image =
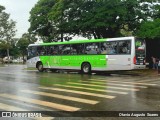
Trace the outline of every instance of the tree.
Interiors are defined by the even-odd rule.
[[[15,29],[15,20],[14,22],[11,18],[10,20],[9,17],[10,15],[4,12],[5,8],[2,6],[0,6],[0,38],[1,42],[0,40],[1,48],[3,45],[4,50],[5,48],[7,52],[7,56],[9,57],[9,50],[11,47],[11,43],[13,39],[13,38],[15,35],[16,30]]]
[[[23,58],[23,64],[25,60],[25,56],[27,55],[27,48],[29,44],[33,43],[37,40],[34,35],[32,35],[28,33],[24,33],[20,39],[18,41],[16,45],[17,48],[18,46],[19,51]]]
[[[4,35],[3,31],[4,33],[4,27],[3,24],[5,20],[6,22],[6,17],[8,17],[8,15],[2,11],[6,10],[4,9],[6,8],[0,5],[0,37],[1,39]]]
[[[160,40],[160,17],[159,19],[160,13],[160,4],[157,4],[151,7],[154,7],[154,10],[152,12],[152,19],[142,22],[142,24],[140,26],[138,32],[137,30],[137,35],[143,38],[152,39],[157,39],[159,38]]]
[[[48,18],[48,13],[51,11],[52,7],[55,3],[55,0],[39,0],[37,4],[36,4],[34,8],[33,7],[30,13],[31,17],[30,15],[29,21],[31,25],[29,29],[29,33],[32,34],[34,34],[40,36],[44,38],[48,41],[50,41],[52,36],[51,34],[52,34],[54,30],[54,26],[51,24],[51,20],[50,22]]]
[[[20,53],[18,47],[16,45],[17,41],[18,43],[19,38],[13,38],[13,40],[11,42],[10,55],[14,57],[15,58],[19,57]]]
[[[43,0],[40,0],[36,5],[31,11],[30,21],[31,23],[30,32],[34,32],[41,36],[43,36],[47,37],[51,40],[52,39],[58,40],[63,38],[71,36],[80,35],[90,38],[94,35],[94,38],[104,38],[122,36],[121,30],[123,29],[127,31],[131,31],[133,33],[138,30],[141,23],[141,22],[146,20],[152,17],[152,10],[155,7],[151,7],[149,3],[155,2],[155,0],[148,0],[144,2],[140,0],[77,0],[79,1],[73,0],[52,0],[47,1]]]
[[[0,50],[4,51],[5,49],[5,51],[2,56],[2,57],[6,56],[8,51],[6,51],[6,49],[10,49],[11,47],[11,45],[5,41],[0,41]]]
[[[27,39],[29,43],[30,44],[31,44],[37,41],[37,39],[35,35],[33,34],[28,33],[24,33],[21,38]]]
[[[23,64],[25,60],[24,57],[27,53],[27,49],[26,48],[28,47],[29,43],[28,39],[24,38],[20,38],[20,39],[17,44],[17,46],[23,58]]]
[[[138,31],[137,35],[143,38],[151,39],[160,38],[160,19],[156,19],[153,21],[149,21],[143,22],[141,26],[140,27],[139,31]]]

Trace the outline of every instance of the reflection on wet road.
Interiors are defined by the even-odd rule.
[[[3,111],[69,111],[73,112],[78,111],[160,111],[160,94],[159,90],[160,86],[160,78],[155,74],[145,74],[137,76],[127,75],[113,75],[109,76],[101,75],[84,75],[67,73],[51,73],[43,72],[45,73],[40,73],[36,71],[32,71],[22,70],[27,66],[21,65],[8,65],[10,66],[0,67],[0,110]],[[48,119],[57,119],[52,117],[48,117]]]

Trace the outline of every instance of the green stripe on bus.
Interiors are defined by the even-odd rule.
[[[92,68],[95,67],[107,67],[106,55],[71,55],[73,56],[69,55],[64,56],[66,55],[62,56],[40,56],[40,59],[44,66],[52,66],[52,67],[56,66],[54,67],[59,66],[65,66],[66,68],[69,67],[79,67],[81,66],[83,62],[88,62],[90,63]]]

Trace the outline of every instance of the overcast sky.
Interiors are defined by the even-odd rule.
[[[10,18],[17,22],[16,25],[17,33],[15,37],[21,37],[22,34],[26,32],[27,32],[28,28],[29,28],[30,24],[28,21],[30,15],[29,13],[30,11],[38,1],[39,0],[0,0],[0,5],[4,6],[7,9],[4,11],[10,14]]]

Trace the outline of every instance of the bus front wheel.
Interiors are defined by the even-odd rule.
[[[86,74],[90,74],[91,72],[91,65],[88,63],[84,63],[83,62],[82,67],[81,69],[82,73]]]
[[[43,65],[40,61],[40,63],[38,63],[37,68],[39,72],[43,72],[44,70]]]

